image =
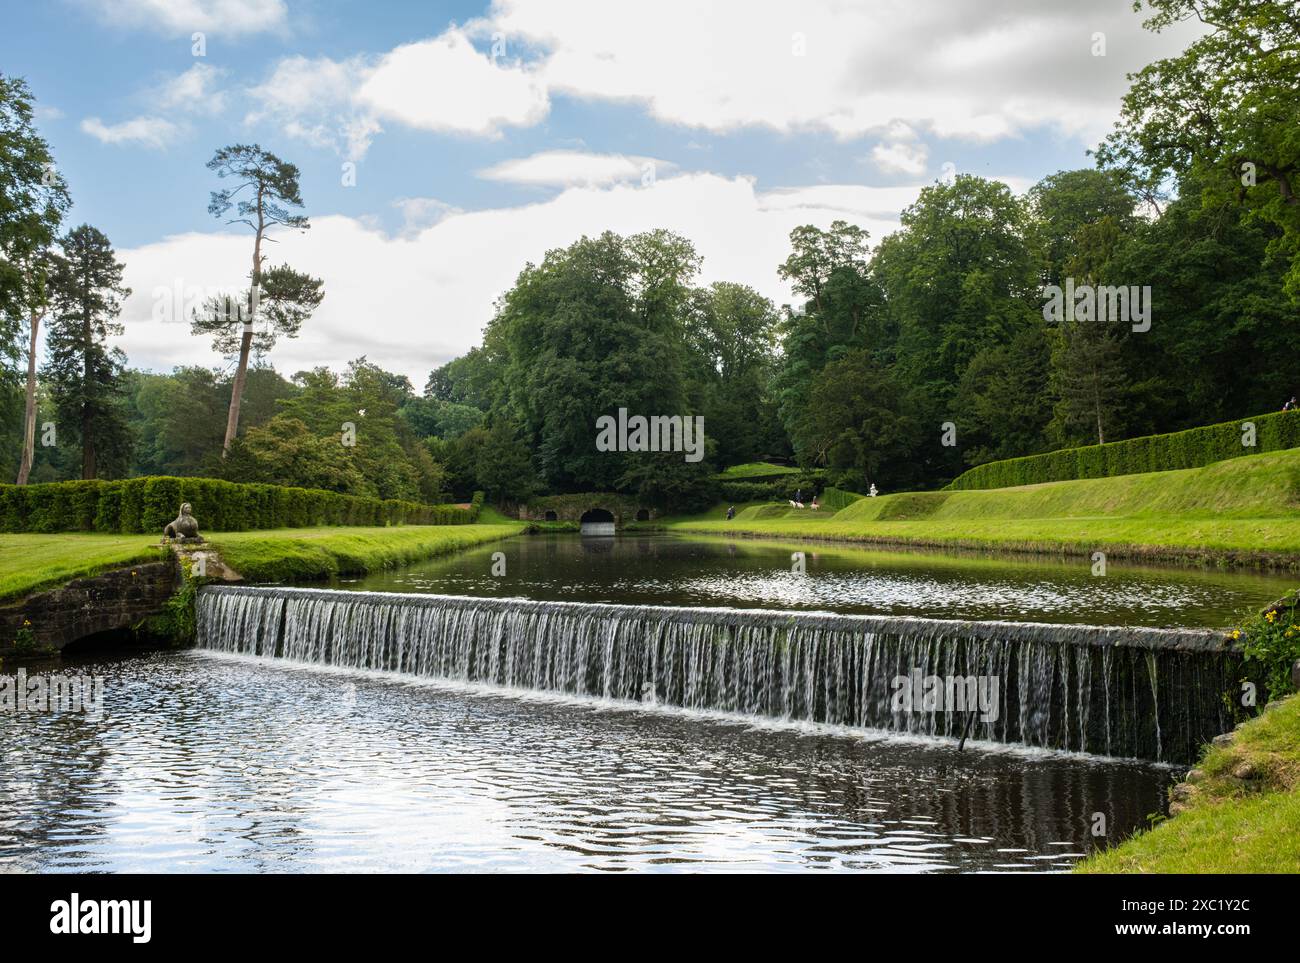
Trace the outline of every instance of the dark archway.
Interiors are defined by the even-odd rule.
[[[595,508],[583,513],[580,520],[580,530],[582,535],[607,536],[615,535],[615,517],[611,512],[605,509]]]
[[[544,520],[548,522],[553,522],[558,520],[558,515],[556,511],[552,510],[545,511]]]
[[[636,512],[636,521],[641,522],[650,521],[650,514],[648,509],[641,508]]]

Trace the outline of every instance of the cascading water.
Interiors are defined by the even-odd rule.
[[[1240,659],[1218,633],[1204,631],[959,621],[727,609],[677,608],[284,588],[204,587],[197,605],[199,645],[206,649],[315,664],[384,671],[622,700],[938,736],[961,737],[969,714],[921,704],[899,709],[897,678],[995,678],[995,711],[973,716],[971,738],[1181,763],[1194,761],[1203,742],[1232,726],[1223,694],[1233,691],[1240,674]]]

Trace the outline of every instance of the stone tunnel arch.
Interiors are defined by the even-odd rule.
[[[547,510],[544,515],[544,520],[548,522],[553,522],[558,521],[558,513],[554,510]]]
[[[609,510],[602,508],[592,508],[582,514],[580,521],[580,531],[582,535],[611,536],[615,534],[615,516]]]
[[[648,509],[642,508],[636,512],[635,520],[640,522],[650,521],[650,514]]]

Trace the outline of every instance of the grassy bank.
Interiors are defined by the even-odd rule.
[[[1112,849],[1093,856],[1075,868],[1081,873],[1300,873],[1300,697],[1293,696],[1238,729],[1234,740],[1225,746],[1210,746],[1200,765],[1172,793],[1177,814]]]
[[[276,582],[325,579],[338,574],[358,574],[400,566],[516,534],[523,529],[523,524],[512,523],[441,526],[408,526],[393,528],[360,528],[348,527],[280,530],[215,534],[208,538],[226,563],[250,582]]]
[[[320,579],[341,573],[360,573],[402,565],[518,533],[524,526],[502,519],[498,523],[447,526],[331,527],[209,534],[209,540],[231,566],[251,581],[278,581]],[[135,563],[163,559],[164,551],[153,536],[88,533],[59,533],[55,534],[0,534],[0,600],[13,599],[73,580]]]
[[[1220,462],[1203,468],[987,490],[902,493],[862,499],[834,513],[778,505],[746,506],[728,523],[718,508],[701,516],[663,520],[663,527],[686,531],[739,534],[767,537],[844,539],[865,542],[1086,554],[1101,549],[1117,557],[1141,557],[1172,560],[1207,560],[1295,567],[1300,564],[1300,449]]]
[[[0,534],[0,600],[12,599],[43,589],[55,587],[68,581],[136,563],[159,560],[165,557],[156,537],[140,535],[115,535],[88,533],[64,533],[60,534]]]

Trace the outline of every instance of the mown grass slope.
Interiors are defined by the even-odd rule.
[[[339,574],[357,574],[397,567],[519,533],[525,526],[521,523],[515,523],[369,528],[349,527],[242,532],[211,535],[209,540],[225,562],[249,582],[277,582],[324,579]]]
[[[136,563],[160,560],[165,557],[156,537],[141,535],[115,535],[92,533],[60,533],[56,534],[0,534],[0,600],[16,598],[79,578]]]
[[[1109,549],[1120,555],[1180,558],[1212,556],[1240,561],[1300,563],[1300,448],[1217,463],[1201,468],[987,490],[900,493],[861,499],[832,514],[774,504],[747,507],[728,523],[716,509],[701,516],[665,520],[665,526],[681,530],[764,536],[838,538],[871,542],[1075,552]]]
[[[1172,793],[1178,813],[1112,849],[1100,853],[1076,866],[1078,873],[1300,873],[1300,697],[1293,696],[1240,727],[1229,745],[1209,747],[1200,765]]]

